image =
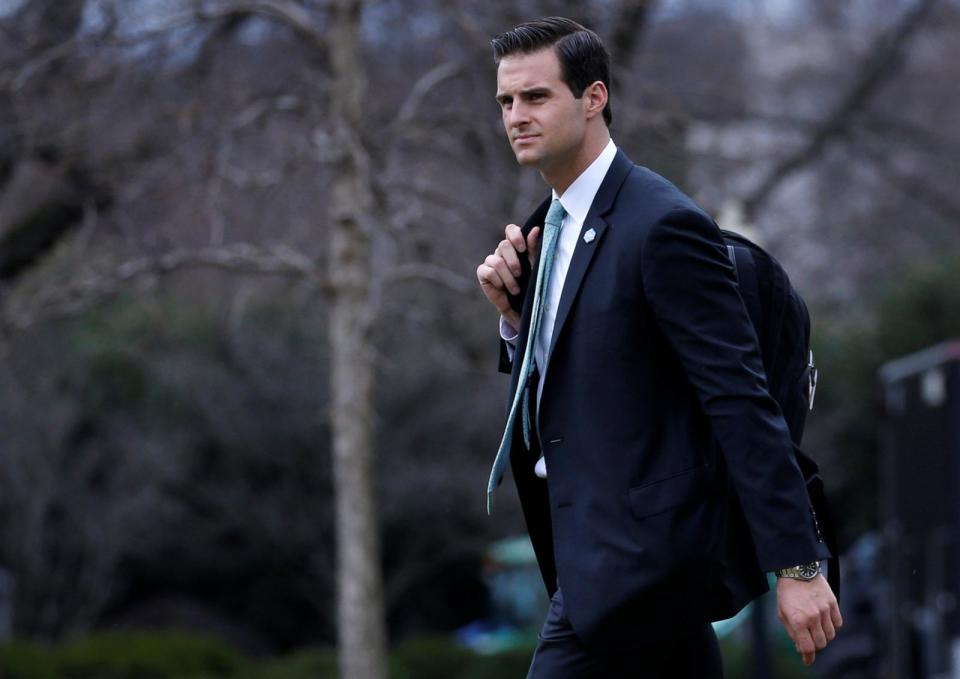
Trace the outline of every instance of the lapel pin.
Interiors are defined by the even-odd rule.
[[[595,239],[596,235],[596,231],[592,228],[584,234],[583,239],[584,242],[589,244]]]

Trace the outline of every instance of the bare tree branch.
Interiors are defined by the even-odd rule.
[[[650,22],[650,17],[657,4],[658,0],[623,0],[619,14],[614,23],[614,30],[610,42],[610,50],[612,58],[620,69],[627,69],[633,57],[640,47],[647,32]]]
[[[443,82],[461,73],[462,65],[455,62],[445,62],[433,68],[422,76],[418,80],[410,90],[394,121],[395,126],[403,125],[413,120],[424,97]]]
[[[136,258],[122,263],[111,272],[88,272],[78,276],[66,285],[46,287],[22,304],[10,305],[3,312],[2,323],[7,333],[26,329],[39,321],[54,317],[74,315],[88,309],[94,304],[120,292],[133,281],[153,275],[167,274],[190,267],[211,267],[233,272],[303,278],[322,286],[323,279],[317,262],[285,246],[278,246],[266,249],[246,244],[237,244],[229,246],[191,250],[177,250],[157,256]]]
[[[283,95],[278,97],[257,100],[234,116],[231,121],[231,129],[236,130],[241,129],[258,121],[271,112],[277,111],[282,112],[288,112],[303,107],[302,99],[294,95]]]
[[[470,13],[456,3],[444,3],[444,7],[448,10],[447,15],[465,35],[472,46],[478,51],[490,51],[490,41],[491,37],[476,20],[473,19]]]
[[[878,151],[872,144],[866,143],[854,144],[855,152],[864,157],[872,164],[882,178],[906,197],[925,206],[948,224],[960,224],[960,202],[933,187],[928,179],[917,177],[899,167],[893,162],[889,153]]]
[[[253,15],[258,15],[276,20],[290,28],[307,43],[326,53],[328,41],[312,15],[301,5],[293,0],[220,0],[213,2],[198,0],[191,9],[169,14],[161,24],[112,40],[114,45],[130,45],[164,35],[173,30],[198,23],[227,19],[232,20]]]
[[[944,136],[941,129],[929,129],[905,119],[895,119],[884,117],[869,116],[863,119],[860,126],[861,130],[885,139],[888,143],[898,137],[901,142],[914,150],[933,156],[956,162],[960,159],[960,139]]]
[[[286,25],[307,42],[325,52],[329,42],[325,32],[320,29],[313,17],[303,6],[292,0],[230,0],[226,2],[218,2],[201,7],[199,11],[200,18],[219,18],[245,14],[256,14],[275,19]]]
[[[852,87],[841,99],[832,111],[816,128],[805,146],[776,165],[758,186],[743,201],[745,217],[750,221],[759,208],[772,194],[784,180],[820,156],[829,143],[848,132],[853,118],[866,107],[882,87],[897,71],[901,64],[900,57],[919,27],[930,12],[937,0],[919,0],[904,15],[894,28],[880,37],[869,52]]]
[[[476,284],[473,280],[457,272],[438,265],[420,262],[396,265],[384,275],[387,282],[399,282],[420,279],[437,283],[457,293],[464,294],[472,292]]]
[[[72,34],[69,38],[48,46],[41,50],[37,55],[30,59],[14,72],[10,73],[0,72],[0,89],[6,89],[15,94],[20,93],[30,80],[52,65],[76,52],[81,44],[98,41],[109,35],[116,29],[116,18],[114,13],[108,10],[103,14],[106,18],[95,34],[81,35],[77,33]],[[14,32],[13,25],[7,26],[5,22],[0,22],[0,26],[12,39]]]
[[[63,58],[75,50],[78,42],[78,38],[73,38],[47,49],[37,57],[26,63],[13,78],[9,89],[14,92],[20,92],[33,76],[58,60]]]

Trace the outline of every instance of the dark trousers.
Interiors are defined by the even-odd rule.
[[[616,657],[599,656],[587,650],[575,634],[564,612],[561,592],[558,588],[553,598],[526,679],[690,679],[722,679],[723,671],[719,645],[711,624],[706,624],[692,628],[690,634],[674,641],[625,648],[623,654]]]

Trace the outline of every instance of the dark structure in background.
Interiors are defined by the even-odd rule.
[[[880,478],[882,528],[886,545],[889,592],[888,644],[890,676],[904,679],[960,676],[960,548],[960,363],[960,340],[950,341],[884,365],[880,372],[884,409]]]

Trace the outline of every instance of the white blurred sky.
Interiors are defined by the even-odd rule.
[[[24,4],[24,0],[0,0],[0,17],[14,11],[20,6]]]
[[[788,17],[797,6],[797,0],[663,0],[660,9],[667,12],[691,4],[710,6],[714,2],[724,6],[749,13],[762,12],[772,19],[783,19]],[[135,7],[145,14],[153,14],[164,5],[177,5],[182,3],[176,1],[162,0],[127,0],[126,4],[130,7]],[[27,0],[0,0],[0,17],[11,13],[26,4]]]

